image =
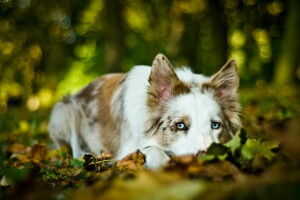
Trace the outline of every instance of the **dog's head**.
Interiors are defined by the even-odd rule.
[[[209,78],[203,78],[204,81],[196,82],[191,80],[183,82],[175,72],[167,58],[163,54],[158,54],[153,62],[151,74],[149,78],[148,99],[148,103],[151,127],[146,132],[150,138],[154,138],[161,147],[168,151],[172,151],[175,155],[190,154],[196,154],[200,151],[205,151],[214,142],[219,143],[223,143],[232,138],[240,126],[239,113],[239,106],[237,90],[239,83],[236,64],[234,60],[228,62],[215,74]]]

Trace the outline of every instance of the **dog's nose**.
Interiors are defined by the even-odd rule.
[[[195,155],[198,156],[204,155],[208,152],[206,150],[202,150],[198,151],[199,152]]]

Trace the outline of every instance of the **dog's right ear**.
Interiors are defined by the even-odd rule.
[[[231,136],[233,136],[241,125],[239,117],[240,104],[239,104],[237,91],[239,84],[239,79],[236,62],[234,60],[230,60],[215,74],[211,78],[209,83],[202,84],[202,90],[212,91],[213,96],[217,100],[223,111],[230,124],[228,133],[231,133]]]
[[[149,79],[150,86],[149,87],[148,92],[150,96],[148,97],[150,98],[152,102],[159,103],[163,102],[167,100],[173,95],[175,95],[179,93],[184,93],[185,91],[189,91],[189,88],[184,83],[179,80],[175,72],[174,71],[172,66],[168,59],[162,54],[158,54],[153,61],[151,73]]]

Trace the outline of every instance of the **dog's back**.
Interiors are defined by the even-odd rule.
[[[112,116],[111,108],[113,95],[115,94],[120,85],[124,80],[127,74],[107,74],[93,81],[76,94],[66,96],[59,102],[55,106],[52,112],[49,125],[50,136],[54,141],[58,147],[67,145],[71,147],[72,151],[73,157],[79,157],[86,153],[90,153],[99,154],[101,150],[115,153],[118,151],[119,143],[119,131],[115,123],[116,119]]]

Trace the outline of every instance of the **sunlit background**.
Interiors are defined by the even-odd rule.
[[[195,72],[210,75],[215,72],[230,58],[236,59],[241,80],[241,88],[264,87],[268,85],[281,88],[288,93],[296,92],[288,86],[299,84],[300,76],[300,38],[299,0],[285,0],[179,0],[169,1],[151,0],[147,1],[137,0],[76,0],[0,0],[0,97],[1,131],[8,132],[33,134],[38,133],[47,133],[47,119],[52,105],[65,94],[74,92],[98,76],[104,73],[128,71],[135,65],[140,64],[150,65],[155,55],[160,52],[165,54],[175,66],[189,65]]]

